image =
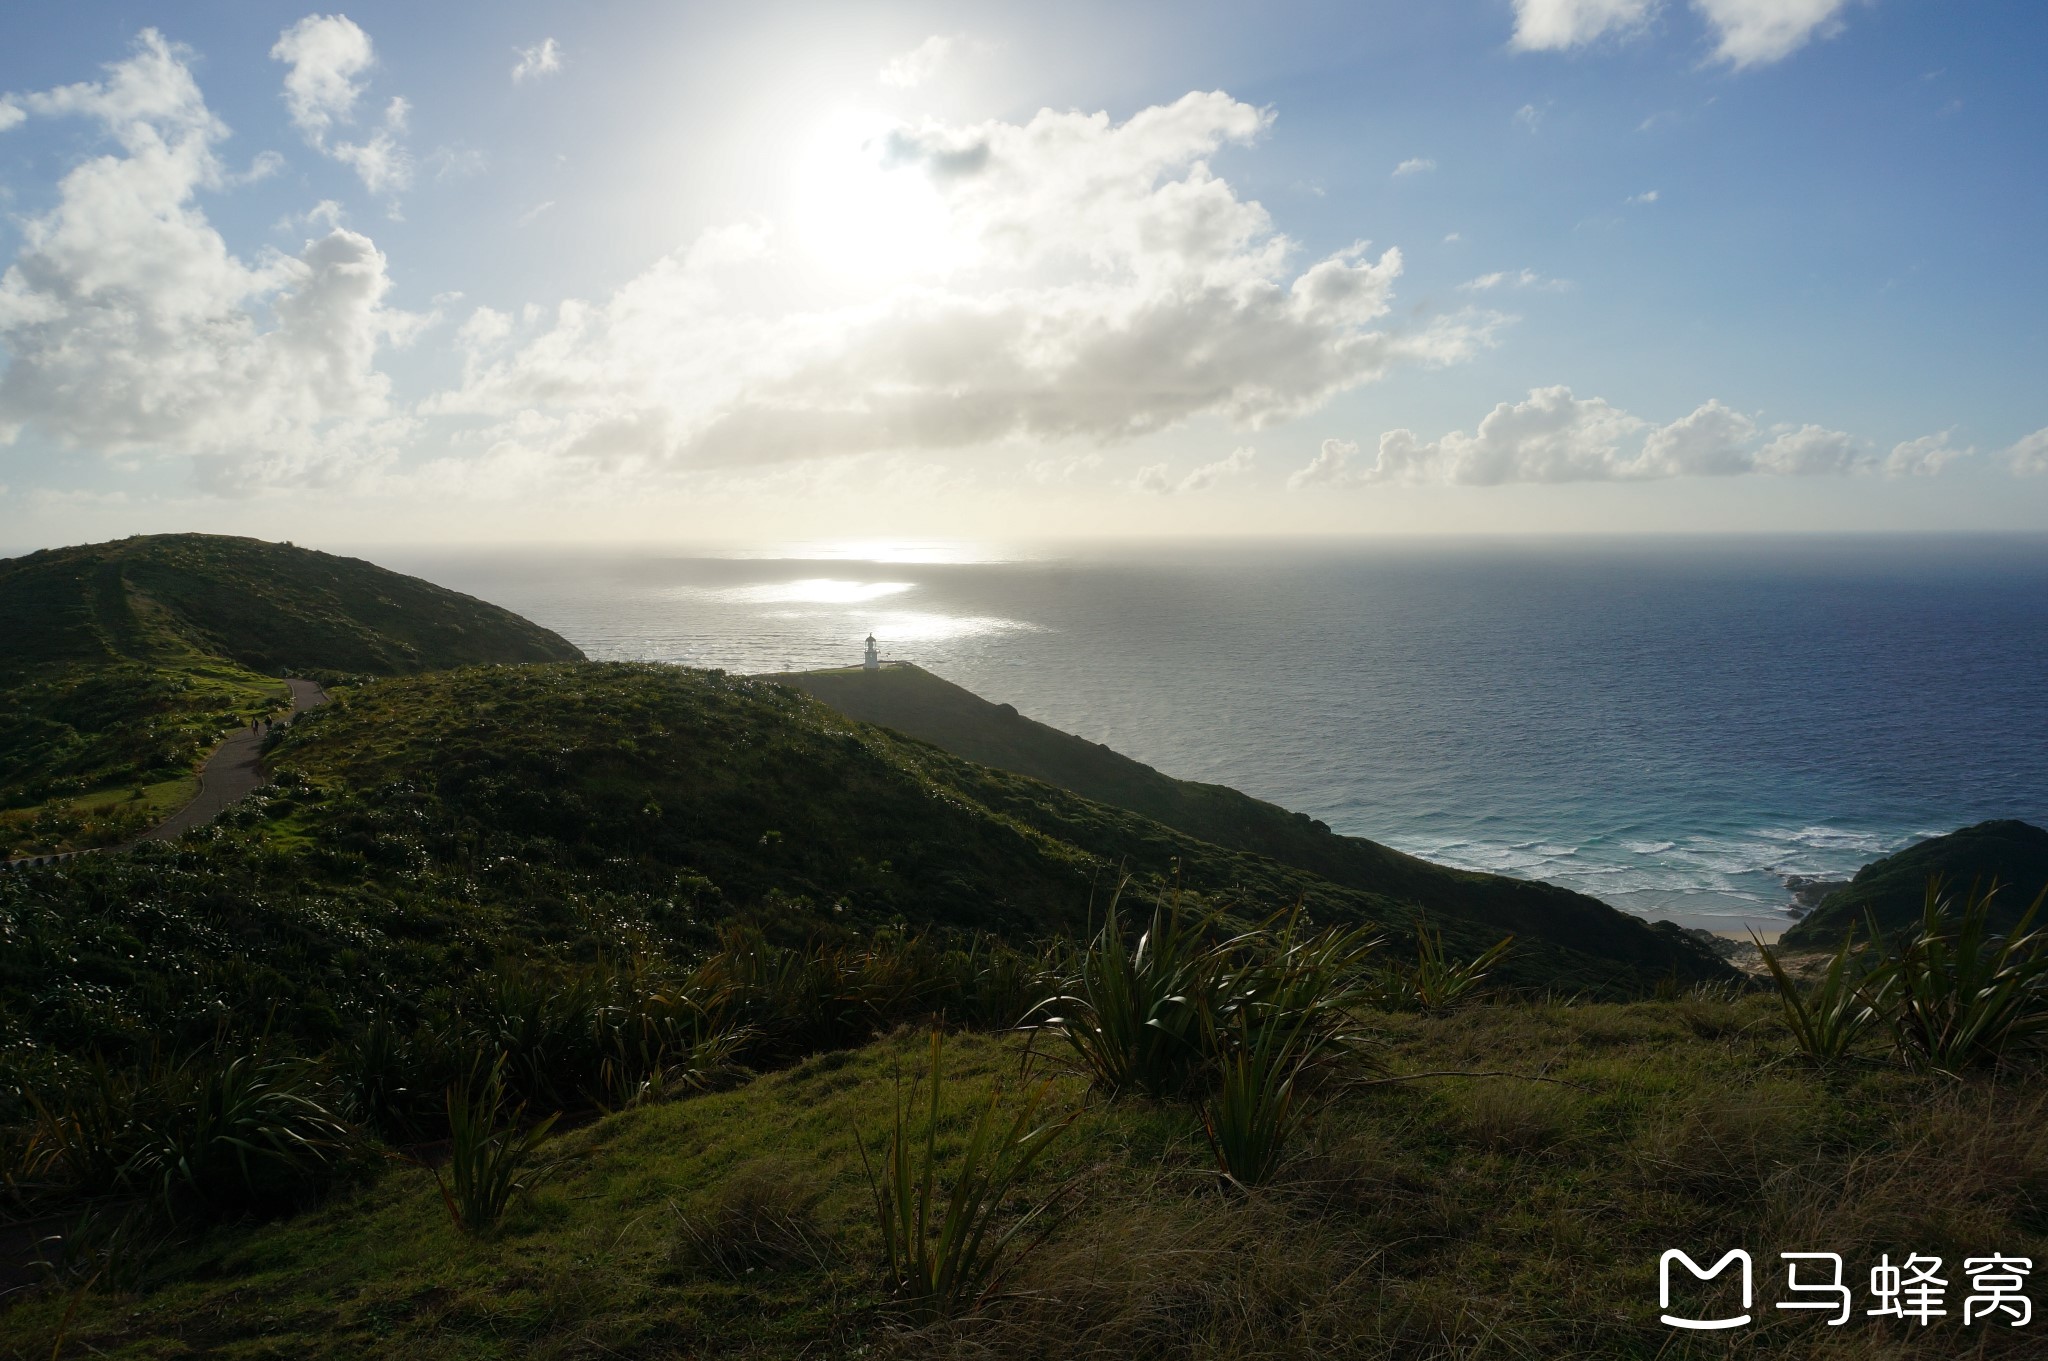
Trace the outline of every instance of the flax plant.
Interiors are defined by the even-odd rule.
[[[1873,965],[1868,959],[1868,947],[1856,947],[1853,927],[1832,957],[1822,978],[1808,990],[1791,977],[1774,952],[1752,933],[1757,948],[1774,981],[1786,1021],[1802,1051],[1817,1065],[1827,1066],[1843,1062],[1855,1042],[1879,1019],[1872,998],[1873,991],[1883,991],[1891,966],[1881,961]]]
[[[450,1141],[446,1178],[439,1167],[432,1170],[451,1220],[464,1232],[479,1237],[494,1230],[515,1198],[532,1191],[552,1174],[553,1168],[538,1158],[538,1149],[559,1116],[551,1115],[523,1131],[517,1126],[525,1106],[514,1108],[508,1125],[500,1128],[499,1119],[504,1103],[504,1060],[502,1056],[451,1088],[446,1099]]]
[[[2045,887],[2012,930],[2002,935],[1990,933],[1987,921],[1997,885],[1980,894],[1973,888],[1958,911],[1937,880],[1929,883],[1920,926],[1898,944],[1877,993],[1878,1005],[1890,1025],[1900,1056],[1915,1067],[1951,1073],[1997,1061],[2048,1036],[2048,932],[2033,927],[2048,891]]]
[[[1389,973],[1386,977],[1388,1000],[1398,1005],[1408,1005],[1426,1013],[1447,1011],[1476,994],[1480,984],[1511,948],[1513,937],[1506,937],[1471,960],[1461,963],[1451,958],[1443,944],[1441,931],[1419,922],[1416,929],[1416,962],[1410,970]]]
[[[1156,903],[1147,927],[1134,943],[1127,941],[1119,910],[1120,892],[1110,903],[1103,926],[1090,943],[1078,951],[1061,993],[1040,1005],[1041,1027],[1055,1032],[1066,1043],[1074,1060],[1098,1090],[1113,1096],[1134,1092],[1157,1098],[1179,1096],[1189,1088],[1202,1063],[1204,1011],[1217,1003],[1215,995],[1226,963],[1223,953],[1207,942],[1202,925],[1185,921],[1175,894]]]
[[[956,1317],[977,1308],[996,1293],[1029,1246],[1021,1236],[1046,1216],[1052,1201],[1041,1202],[1006,1224],[998,1224],[1003,1203],[1019,1186],[1032,1166],[1071,1122],[1072,1115],[1037,1124],[1050,1084],[1033,1089],[1006,1124],[998,1111],[1001,1092],[992,1092],[955,1160],[949,1190],[941,1186],[937,1141],[942,1097],[941,1036],[931,1035],[927,1106],[922,1133],[912,1132],[910,1108],[916,1098],[898,1083],[894,1123],[886,1148],[872,1161],[865,1141],[855,1134],[885,1252],[887,1280],[898,1303],[914,1322]]]

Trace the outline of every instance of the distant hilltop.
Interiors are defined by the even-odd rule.
[[[502,608],[360,560],[251,538],[197,534],[153,535],[38,552],[0,562],[0,636],[10,640],[0,660],[0,676],[17,676],[50,666],[134,662],[164,664],[211,656],[273,676],[283,669],[397,675],[479,663],[582,660],[582,653],[565,639]]]

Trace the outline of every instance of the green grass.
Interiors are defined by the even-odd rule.
[[[1742,1244],[1759,1256],[1761,1298],[1775,1299],[1775,1251],[1833,1249],[1865,1269],[1881,1252],[2048,1254],[2048,1135],[2039,1080],[1994,1087],[1876,1069],[1836,1082],[1785,1065],[1794,1048],[1770,998],[1630,1004],[1488,1003],[1443,1017],[1397,1014],[1382,1021],[1393,1071],[1513,1070],[1569,1085],[1459,1078],[1359,1089],[1313,1116],[1306,1153],[1257,1193],[1217,1191],[1200,1127],[1180,1105],[1090,1102],[1078,1078],[1055,1078],[1047,1109],[1079,1114],[1005,1205],[1012,1218],[1079,1174],[1078,1208],[1019,1268],[1004,1297],[965,1317],[906,1330],[892,1320],[885,1257],[852,1131],[889,1128],[898,1077],[928,1062],[923,1031],[816,1058],[734,1088],[626,1111],[549,1140],[559,1179],[510,1214],[496,1237],[473,1241],[450,1224],[429,1172],[401,1166],[294,1219],[200,1231],[159,1248],[133,1289],[84,1292],[54,1292],[20,1302],[0,1325],[21,1354],[47,1356],[64,1327],[64,1355],[361,1357],[778,1356],[1682,1357],[2027,1355],[2027,1330],[1962,1330],[1957,1319],[1909,1332],[1859,1317],[1842,1330],[1771,1311],[1737,1339],[1680,1336],[1656,1323],[1656,1258],[1668,1246],[1704,1253]],[[1015,1086],[1019,1040],[960,1034],[949,1039],[936,1158],[950,1167],[997,1087]],[[784,1244],[722,1266],[684,1222]]]

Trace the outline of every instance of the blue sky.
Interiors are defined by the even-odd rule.
[[[0,544],[17,547],[194,527],[319,541],[749,541],[858,536],[2048,528],[2048,96],[2037,73],[2048,17],[2039,5],[1880,0],[1356,0],[1344,5],[351,5],[345,13],[266,4],[71,4],[8,16],[0,75]]]

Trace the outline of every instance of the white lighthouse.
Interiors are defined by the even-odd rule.
[[[875,637],[871,633],[866,640],[866,647],[863,665],[864,671],[873,672],[880,670],[880,663]]]

